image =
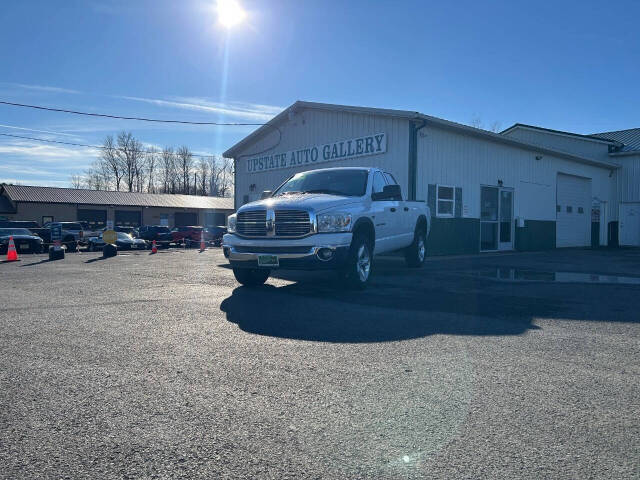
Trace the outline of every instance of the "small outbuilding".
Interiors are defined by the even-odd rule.
[[[235,207],[257,199],[263,190],[272,190],[294,173],[311,169],[335,166],[373,166],[389,171],[401,185],[405,198],[427,202],[432,212],[432,230],[428,242],[429,254],[455,254],[513,250],[527,251],[563,247],[584,247],[616,244],[618,240],[620,203],[640,200],[634,192],[621,198],[621,185],[639,185],[640,171],[631,160],[630,145],[614,134],[579,135],[517,124],[499,134],[411,111],[407,111],[325,104],[298,101],[225,152],[224,156],[235,161]]]
[[[233,212],[233,198],[217,197],[109,191],[0,184],[0,219],[11,220],[31,220],[43,224],[49,221],[80,221],[87,222],[91,228],[99,229],[104,227],[109,219],[117,226],[164,225],[170,227],[192,225],[219,226],[225,225],[227,216]]]

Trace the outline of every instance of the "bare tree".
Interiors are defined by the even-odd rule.
[[[499,133],[501,130],[501,124],[499,121],[495,121],[491,124],[490,129],[490,131],[494,133]]]
[[[233,164],[231,159],[216,157],[211,157],[209,161],[210,191],[210,196],[230,196],[233,183]]]
[[[176,172],[175,165],[175,156],[172,148],[166,146],[160,154],[160,164],[162,188],[163,193],[175,193],[176,188],[175,179]]]
[[[178,169],[181,175],[182,184],[181,193],[189,194],[189,179],[190,175],[193,165],[193,157],[188,147],[182,145],[176,152],[177,157]]]
[[[209,163],[206,158],[201,158],[198,164],[199,186],[200,190],[200,194],[206,196],[209,185],[210,180],[209,175],[210,174],[209,169]]]
[[[483,129],[484,125],[480,116],[476,115],[474,115],[469,124],[472,127],[479,129]]]
[[[156,193],[156,167],[159,163],[159,153],[156,148],[153,147],[149,149],[146,155],[146,164],[147,186],[147,191],[150,193]]]
[[[101,169],[109,172],[109,175],[113,180],[116,190],[119,192],[123,175],[123,172],[120,159],[117,148],[114,141],[113,136],[110,135],[105,138],[100,159],[102,164]]]
[[[142,149],[142,144],[129,132],[122,131],[118,134],[116,155],[119,161],[123,175],[128,191],[141,190],[141,185],[140,180],[141,174],[144,168],[144,153]]]
[[[82,188],[84,184],[84,180],[82,176],[78,174],[74,174],[70,176],[70,181],[72,188],[76,189],[80,189]]]

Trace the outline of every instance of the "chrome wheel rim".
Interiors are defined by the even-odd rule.
[[[421,235],[418,241],[418,257],[420,262],[423,262],[425,258],[426,250],[424,239]]]
[[[361,282],[366,282],[370,273],[371,263],[369,251],[367,246],[363,243],[358,250],[357,261],[356,267],[359,278]]]

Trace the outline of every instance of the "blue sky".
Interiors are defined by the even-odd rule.
[[[637,27],[640,2],[423,1],[238,0],[247,11],[246,21],[229,31],[217,24],[215,0],[50,1],[6,2],[0,12],[1,100],[128,116],[147,116],[199,121],[264,122],[297,99],[304,100],[414,110],[467,124],[477,117],[488,127],[496,121],[504,128],[518,122],[583,133],[640,127],[640,38]],[[196,153],[220,153],[246,135],[255,127],[217,127],[162,125],[82,117],[0,106],[0,133],[99,145],[106,135],[129,129],[146,145],[187,145]],[[82,172],[95,158],[94,150],[50,145],[0,136],[0,181],[17,181],[27,184],[68,186],[70,174]]]

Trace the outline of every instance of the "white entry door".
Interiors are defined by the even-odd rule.
[[[556,238],[556,247],[579,247],[591,245],[591,179],[563,174],[557,175]]]
[[[619,237],[619,244],[625,246],[640,246],[640,203],[621,203],[620,208]]]

